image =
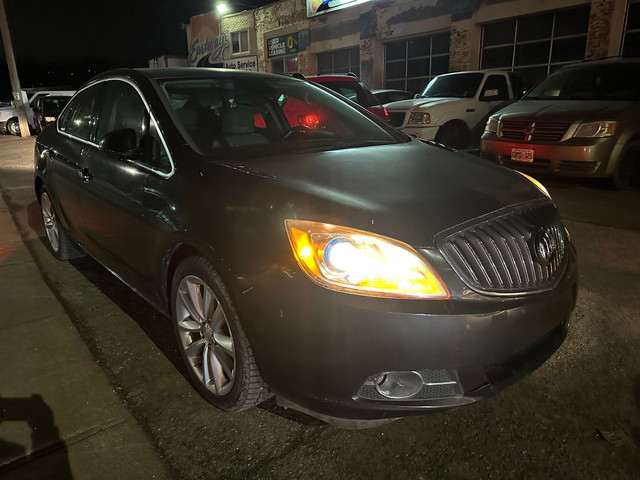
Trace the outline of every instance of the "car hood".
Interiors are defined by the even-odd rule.
[[[274,191],[283,196],[281,203],[287,206],[284,213],[287,217],[326,222],[362,229],[395,238],[416,246],[432,246],[434,236],[441,231],[479,216],[516,204],[546,198],[534,185],[514,171],[501,167],[479,158],[426,144],[417,139],[407,143],[265,158],[227,165],[246,174],[259,177],[278,186]]]
[[[436,97],[432,98],[428,98],[412,99],[389,103],[384,106],[389,110],[406,110],[420,108],[430,108],[445,103],[449,104],[453,102],[467,100],[456,97]]]
[[[619,115],[628,110],[637,108],[639,102],[606,101],[562,100],[529,100],[525,99],[510,105],[498,112],[502,118],[515,117],[525,117],[529,119],[540,119],[573,123],[577,122],[607,120],[615,120]]]

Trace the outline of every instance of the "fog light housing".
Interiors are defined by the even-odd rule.
[[[374,381],[376,391],[381,395],[387,398],[394,399],[402,399],[409,398],[416,394],[422,389],[424,382],[422,377],[417,371],[396,371],[394,372],[384,372],[377,376]]]

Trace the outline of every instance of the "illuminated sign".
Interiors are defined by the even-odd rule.
[[[319,15],[344,8],[361,4],[372,0],[306,0],[307,18],[313,17]]]
[[[274,57],[298,52],[298,32],[267,39],[268,57]]]

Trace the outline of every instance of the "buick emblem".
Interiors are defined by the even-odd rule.
[[[525,128],[524,133],[524,138],[527,142],[532,140],[533,131],[534,133],[535,122],[532,122]]]
[[[557,247],[556,243],[551,234],[547,229],[540,229],[535,236],[534,245],[534,252],[535,257],[541,265],[547,266],[556,254]]]

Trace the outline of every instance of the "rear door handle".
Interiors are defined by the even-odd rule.
[[[87,167],[83,167],[85,168],[79,169],[77,170],[78,176],[82,179],[84,183],[87,183],[93,179],[93,175],[92,175]]]

